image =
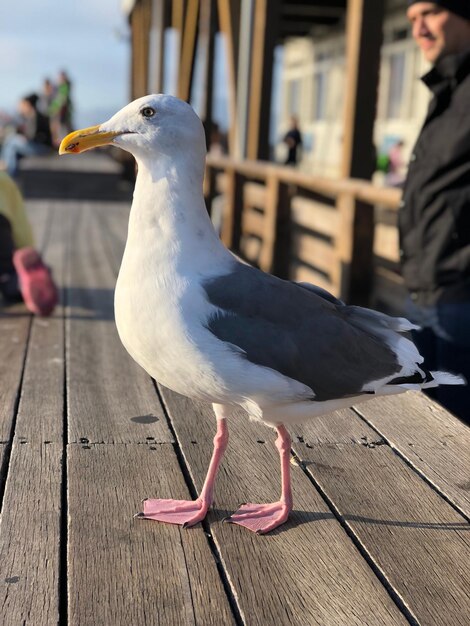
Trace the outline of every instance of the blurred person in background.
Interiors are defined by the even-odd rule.
[[[49,78],[45,78],[43,82],[42,89],[39,95],[39,99],[37,108],[40,112],[49,117],[51,112],[51,106],[56,96],[56,87]]]
[[[412,27],[412,35],[427,61],[432,64],[432,69],[421,78],[433,96],[423,125],[411,156],[399,214],[399,222],[402,271],[409,294],[406,316],[422,328],[413,335],[419,351],[430,364],[429,368],[463,374],[468,382],[467,386],[438,388],[427,393],[470,425],[470,0],[441,0],[437,2],[418,2],[408,0],[407,15]]]
[[[288,132],[284,135],[283,142],[286,144],[288,151],[287,157],[285,163],[287,165],[296,165],[298,161],[298,150],[302,143],[302,138],[301,133],[299,129],[298,120],[296,116],[292,116],[290,122],[290,126]]]
[[[39,99],[38,95],[33,93],[21,99],[18,105],[20,120],[15,133],[6,136],[2,148],[1,158],[10,176],[16,177],[18,173],[19,161],[23,156],[35,156],[45,154],[51,150],[52,146],[52,139],[49,118],[38,110],[37,106]]]
[[[50,106],[49,111],[51,118],[51,126],[53,135],[54,145],[58,146],[65,135],[72,131],[72,124],[73,108],[71,95],[72,85],[70,79],[65,71],[60,71],[58,79],[55,94]]]
[[[403,183],[405,178],[404,173],[405,162],[403,158],[402,151],[404,144],[403,140],[400,139],[393,144],[388,153],[388,167],[385,178],[385,184],[392,186],[401,186]]]
[[[10,176],[4,171],[0,171],[0,293],[4,304],[24,301],[27,308],[36,315],[47,316],[53,312],[58,300],[58,294],[49,269],[43,262],[39,253],[35,248],[32,230],[25,209],[23,199],[18,187]]]

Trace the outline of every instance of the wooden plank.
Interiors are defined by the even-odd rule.
[[[59,561],[62,465],[62,446],[58,444],[30,443],[17,440],[13,446],[0,523],[0,560],[1,566],[0,587],[0,605],[2,609],[2,623],[14,625],[19,624],[31,626],[52,626],[59,623]]]
[[[267,190],[266,186],[260,183],[250,182],[246,182],[243,188],[243,199],[245,207],[255,207],[259,209],[264,209],[266,205],[267,194]]]
[[[245,208],[243,212],[241,221],[242,231],[243,235],[254,235],[262,239],[265,234],[266,227],[264,214],[257,211],[249,208]]]
[[[12,306],[0,309],[0,353],[2,357],[0,361],[0,442],[8,442],[10,438],[20,386],[31,319],[23,304],[19,304]]]
[[[25,208],[32,227],[36,247],[41,251],[43,251],[49,235],[48,228],[52,221],[53,210],[49,201],[47,200],[36,200],[28,199],[25,203]],[[28,169],[30,169],[30,165],[28,165]]]
[[[291,201],[291,215],[292,223],[302,227],[306,229],[314,231],[332,238],[336,237],[339,231],[340,217],[338,210],[334,206],[298,196],[294,196]]]
[[[373,249],[375,255],[394,263],[398,263],[400,259],[399,254],[399,235],[398,228],[395,226],[379,223],[375,225],[374,236],[374,244]]]
[[[117,276],[121,264],[126,242],[130,208],[127,202],[118,203],[114,202],[95,202],[93,206],[93,212],[100,225],[100,229],[104,244],[105,251],[109,262],[113,269],[113,273]]]
[[[0,310],[0,352],[2,356],[0,360],[0,442],[7,442],[10,438],[12,426],[15,414],[26,355],[26,349],[31,326],[31,315],[23,304],[17,304],[10,306],[3,306]],[[43,249],[50,215],[50,207],[45,201],[28,201],[25,206],[30,218],[38,248]]]
[[[336,411],[316,417],[312,422],[306,424],[296,425],[291,428],[291,431],[298,441],[305,443],[307,447],[323,444],[328,445],[357,443],[362,444],[366,444],[380,439],[374,430],[349,409],[345,409]]]
[[[470,574],[467,567],[470,557],[470,525],[413,471],[398,458],[388,446],[375,444],[364,445],[350,444],[319,445],[307,447],[305,443],[295,442],[294,447],[303,465],[337,510],[345,525],[349,528],[409,610],[409,615],[422,625],[467,625],[470,608]]]
[[[409,392],[403,395],[378,399],[358,406],[357,410],[391,445],[402,456],[434,485],[470,519],[470,431],[468,427],[422,393]]]
[[[91,204],[83,203],[69,203],[68,214],[70,219],[68,249],[70,254],[67,281],[67,337],[68,412],[69,442],[85,439],[91,442],[145,442],[149,437],[156,441],[173,441],[167,425],[150,378],[129,356],[120,342],[114,322],[113,293],[115,282],[115,269],[107,257],[107,240],[100,229],[100,223]]]
[[[63,307],[59,303],[52,316],[45,318],[33,317],[27,355],[25,364],[21,398],[16,425],[16,436],[28,441],[38,443],[50,442],[61,443],[63,438],[64,378],[64,334]],[[63,203],[55,201],[48,203],[48,212],[47,219],[43,219],[42,223],[47,226],[47,233],[43,234],[44,247],[43,258],[52,270],[55,281],[60,293],[63,285],[64,237],[63,221],[59,217],[59,212],[63,211]],[[28,203],[29,213],[34,213],[38,207]]]
[[[227,177],[225,173],[226,172],[221,172],[216,175],[216,191],[220,193],[225,193],[227,188]]]
[[[244,260],[257,267],[260,267],[260,261],[261,251],[263,247],[262,241],[258,237],[249,235],[243,235],[240,241],[240,248],[239,252]]]
[[[6,478],[6,469],[5,465],[4,465],[6,461],[5,456],[7,449],[8,444],[6,443],[0,442],[0,494],[2,488],[3,482],[3,478]],[[3,472],[5,472],[5,476],[4,477]]]
[[[86,624],[122,626],[130,624],[165,625],[234,624],[233,617],[217,571],[216,563],[202,528],[184,530],[176,526],[135,519],[132,515],[139,509],[141,496],[189,498],[172,445],[73,445],[68,448],[69,504],[68,592],[69,604],[69,626]]]
[[[317,237],[296,230],[291,233],[291,254],[295,259],[308,264],[318,269],[329,275],[331,271],[338,263],[337,252],[333,245]]]
[[[280,530],[265,537],[256,536],[240,527],[220,523],[221,519],[244,501],[270,501],[279,497],[279,458],[274,443],[274,432],[263,425],[250,422],[244,414],[237,414],[230,422],[231,439],[218,478],[215,494],[215,510],[209,514],[210,527],[243,619],[251,625],[282,624],[300,625],[311,624],[405,624],[405,620],[300,468],[293,466],[293,481],[295,497],[295,510],[290,521]],[[192,478],[200,491],[212,450],[212,440],[215,430],[215,419],[209,406],[192,402],[163,388],[162,393]]]

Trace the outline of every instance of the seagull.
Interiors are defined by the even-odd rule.
[[[217,425],[210,465],[200,495],[196,500],[146,499],[139,517],[190,527],[202,521],[212,503],[216,476],[228,442],[228,419],[240,406],[253,419],[275,428],[281,466],[281,497],[276,503],[245,503],[226,520],[263,535],[287,521],[293,502],[290,476],[291,439],[286,426],[379,396],[449,384],[464,384],[462,377],[444,372],[430,372],[423,363],[423,358],[406,334],[417,327],[404,318],[395,318],[362,307],[349,306],[326,291],[314,285],[283,280],[243,263],[222,244],[210,221],[203,195],[206,142],[202,123],[190,105],[173,96],[149,95],[131,102],[103,124],[70,133],[60,144],[59,154],[77,153],[111,143],[131,153],[137,161],[138,169],[125,249],[115,289],[115,318],[120,339],[132,358],[152,377],[169,388],[188,397],[212,403]]]

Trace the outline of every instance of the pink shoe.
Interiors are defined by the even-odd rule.
[[[43,262],[39,253],[33,247],[26,247],[17,250],[13,256],[13,261],[19,280],[20,290],[26,307],[33,313],[42,316],[47,316],[52,313],[58,301],[58,294],[49,269]]]

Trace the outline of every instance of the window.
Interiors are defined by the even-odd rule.
[[[396,118],[400,117],[404,91],[405,67],[405,52],[398,52],[390,55],[389,60],[389,65],[390,69],[388,90],[387,111],[387,118]]]
[[[314,120],[322,120],[326,118],[327,87],[327,75],[326,71],[322,71],[314,74]]]
[[[291,117],[292,115],[298,116],[300,112],[300,101],[301,83],[300,79],[290,80],[288,87],[288,113]]]

